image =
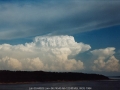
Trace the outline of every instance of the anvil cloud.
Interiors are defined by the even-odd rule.
[[[110,27],[111,26],[120,24],[120,17],[119,19],[120,13],[118,8],[120,8],[120,2],[118,1],[112,2],[114,1],[81,1],[77,0],[73,1],[72,0],[66,1],[58,1],[58,2],[53,0],[51,1],[46,1],[38,0],[30,1],[25,0],[24,2],[22,1],[16,1],[12,0],[11,2],[7,1],[6,2],[2,1],[1,0],[0,7],[0,39],[7,39],[24,38],[28,37],[42,35],[47,34],[58,35],[56,34],[72,35],[77,33],[90,31],[92,30],[96,30],[100,28]]]

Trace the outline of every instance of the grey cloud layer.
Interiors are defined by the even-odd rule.
[[[27,4],[25,1],[23,5],[22,5],[18,3],[4,3],[0,5],[0,39],[5,39],[22,38],[32,36],[47,34],[71,34],[93,30],[100,28],[108,27],[113,25],[117,25],[120,24],[120,17],[119,19],[120,13],[119,9],[120,7],[120,2],[118,1],[79,1],[75,0],[77,1],[68,1],[64,2],[50,1],[52,2],[47,1],[43,3],[38,1],[38,2],[33,4],[31,3]]]

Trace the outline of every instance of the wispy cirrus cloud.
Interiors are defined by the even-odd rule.
[[[12,2],[6,2],[0,3],[0,39],[5,39],[22,38],[39,35],[50,34],[55,34],[53,35],[60,34],[67,34],[69,35],[77,33],[89,31],[97,29],[111,26],[120,24],[120,20],[119,15],[120,15],[119,8],[120,8],[119,4],[120,2],[118,1],[72,1],[64,1],[58,2],[53,0],[51,1],[27,1],[28,0],[22,1],[16,1],[12,0]]]

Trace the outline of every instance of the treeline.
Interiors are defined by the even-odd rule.
[[[87,74],[83,73],[71,72],[52,72],[36,71],[0,71],[0,83],[7,83],[22,82],[39,82],[54,81],[72,81],[87,80],[105,80],[110,78],[107,77],[102,75],[96,74]]]

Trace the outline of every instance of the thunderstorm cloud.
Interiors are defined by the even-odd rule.
[[[14,70],[43,70],[50,71],[48,70],[55,71],[64,71],[79,70],[84,69],[84,64],[81,60],[69,59],[68,60],[68,56],[72,56],[76,55],[81,52],[84,52],[90,49],[91,48],[90,45],[85,44],[83,43],[79,43],[75,42],[74,37],[70,36],[64,36],[60,35],[62,36],[41,36],[35,37],[34,41],[30,43],[25,43],[25,45],[21,44],[17,45],[4,44],[0,45],[0,67],[1,71],[3,69],[9,70],[7,69]]]
[[[113,47],[108,47],[104,49],[99,49],[91,50],[90,52],[91,47],[90,45],[82,43],[83,42],[76,42],[73,36],[64,35],[54,36],[49,35],[45,36],[38,36],[34,38],[33,42],[22,44],[15,45],[5,44],[1,44],[0,47],[0,69],[3,70],[30,70],[37,71],[35,70],[54,71],[68,71],[83,70],[88,69],[87,66],[90,66],[92,71],[114,71],[118,72],[120,71],[120,67],[119,60],[115,58],[114,53],[115,55],[115,48]],[[92,54],[92,58],[91,59],[86,57],[86,59],[90,60],[88,61],[93,63],[88,65],[84,63],[85,60],[78,59],[80,60],[76,59],[75,60],[75,56],[84,52],[86,52],[86,51]]]

